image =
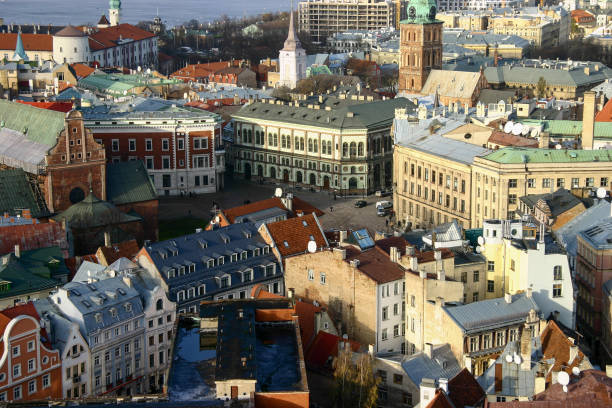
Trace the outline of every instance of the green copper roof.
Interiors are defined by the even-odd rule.
[[[520,120],[521,123],[533,125],[543,125],[543,131],[548,132],[553,137],[574,137],[582,134],[583,121],[559,120],[544,120],[528,119],[526,120]],[[601,139],[612,139],[612,122],[595,122],[594,127],[594,138]]]
[[[423,24],[442,23],[442,21],[436,19],[437,5],[435,0],[415,0],[409,2],[407,8],[407,18],[399,22],[402,24]]]
[[[155,200],[157,199],[156,191],[142,161],[137,160],[124,162],[112,163],[107,164],[107,174],[108,200],[116,205]]]
[[[51,147],[55,146],[58,137],[60,133],[64,128],[64,121],[65,115],[60,112],[37,108],[27,105],[0,99],[0,127],[5,127],[26,134],[28,139],[35,142],[47,145]]]
[[[27,61],[28,59],[27,55],[24,48],[22,40],[21,32],[19,32],[17,38],[16,47],[15,52],[12,58],[12,61],[21,61],[19,60]]]
[[[52,288],[61,285],[61,278],[67,278],[69,272],[64,261],[62,252],[59,247],[49,247],[22,252],[19,259],[13,254],[6,255],[2,258],[8,258],[6,264],[0,264],[0,281],[8,282],[8,291],[0,291],[0,298],[5,298]]]
[[[577,163],[600,162],[612,162],[612,154],[607,150],[578,150],[556,149],[524,148],[512,147],[507,147],[495,151],[481,158],[502,164],[543,163]]]
[[[92,74],[78,81],[78,86],[87,89],[97,92],[119,95],[132,92],[133,88],[147,87],[145,86],[154,87],[164,85],[169,85],[180,84],[181,80],[171,79],[166,79],[155,77],[139,75],[107,74]]]
[[[42,195],[38,190],[38,186],[30,183],[24,169],[10,169],[0,171],[0,213],[8,212],[11,215],[16,215],[18,209],[30,209],[34,218],[46,217],[50,214]]]
[[[131,216],[124,213],[119,210],[112,204],[106,201],[103,201],[96,197],[92,192],[85,199],[78,203],[74,204],[58,215],[52,218],[57,222],[66,221],[71,228],[80,229],[84,229],[121,224],[142,220],[142,218]]]
[[[121,0],[109,0],[109,9],[120,9],[121,7]]]

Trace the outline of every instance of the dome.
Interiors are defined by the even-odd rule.
[[[82,37],[87,35],[81,30],[73,26],[69,25],[57,32],[54,36],[57,37]]]
[[[121,0],[109,0],[109,8],[112,9],[120,9],[121,7]]]
[[[416,0],[410,2],[407,12],[407,18],[400,23],[427,24],[438,22],[435,17],[436,17],[437,7],[435,0]]]

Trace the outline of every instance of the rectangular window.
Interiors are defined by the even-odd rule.
[[[178,138],[177,141],[177,149],[180,150],[184,150],[184,138]]]
[[[461,275],[461,282],[466,283],[467,283],[467,272],[462,272]]]
[[[494,281],[492,280],[488,280],[487,283],[487,291],[490,293],[494,292]]]
[[[309,269],[308,272],[308,280],[313,281],[314,279],[314,271],[311,269]]]
[[[48,388],[50,385],[50,375],[48,374],[44,374],[42,380],[42,384],[43,388]]]
[[[565,184],[565,179],[563,178],[557,178],[556,184],[557,188],[564,188]]]
[[[579,178],[572,178],[571,187],[574,188],[578,188],[579,186]]]
[[[119,151],[119,140],[117,139],[112,139],[111,145],[113,153]]]
[[[154,169],[154,158],[149,156],[150,157],[146,157],[145,160],[146,167],[149,171],[150,170]]]
[[[515,194],[509,194],[508,197],[508,204],[516,204],[517,200],[517,195]]]
[[[165,169],[170,169],[170,157],[168,156],[162,156],[162,168]]]
[[[473,295],[472,300],[473,302],[477,302],[479,299],[479,294],[478,292],[474,292]]]
[[[517,186],[517,179],[509,179],[508,182],[508,187],[511,188],[516,188]]]
[[[129,151],[136,151],[136,139],[129,139],[128,142],[129,147]]]
[[[470,352],[473,352],[478,351],[478,337],[470,337],[469,342],[469,348]]]
[[[325,285],[326,283],[326,275],[325,273],[321,273],[320,276],[320,283],[321,285]]]
[[[193,138],[193,142],[194,148],[195,150],[206,149],[208,148],[208,138],[204,137],[195,137],[197,138]]]
[[[382,330],[382,340],[387,340],[388,338],[388,331],[386,328]]]
[[[168,151],[169,149],[169,139],[165,138],[163,139],[162,140],[162,150],[164,151]]]
[[[12,399],[17,400],[21,399],[22,395],[21,394],[21,386],[18,386],[13,389],[14,398]]]
[[[393,383],[396,384],[401,385],[403,381],[403,376],[400,374],[394,374],[393,377]]]
[[[147,151],[151,151],[153,150],[152,145],[152,139],[145,139],[145,150]]]
[[[32,380],[28,382],[28,394],[30,395],[36,392],[36,380]]]
[[[488,261],[487,264],[487,270],[490,271],[495,271],[495,262],[493,261]]]
[[[545,188],[550,188],[551,186],[551,180],[553,179],[548,178],[544,178],[542,181],[542,187]]]
[[[393,333],[394,337],[398,337],[399,335],[399,325],[394,325],[393,329]]]
[[[600,180],[600,186],[603,187],[608,187],[608,179],[609,181],[608,177],[602,177]]]
[[[558,297],[562,297],[562,284],[558,283],[560,284],[553,284],[553,296],[554,298]]]
[[[535,184],[535,179],[533,178],[528,178],[527,183],[527,187],[530,188],[535,188],[536,182]]]
[[[383,307],[382,310],[382,320],[384,321],[388,320],[388,307]]]
[[[473,282],[479,282],[479,271],[474,271],[473,274]]]
[[[195,155],[197,156],[193,156],[193,168],[208,168],[209,166],[209,156],[207,155]]]

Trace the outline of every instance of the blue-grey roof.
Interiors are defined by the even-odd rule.
[[[450,379],[457,375],[461,370],[459,363],[453,354],[448,344],[438,345],[433,347],[432,358],[430,358],[423,352],[418,353],[410,356],[402,356],[401,366],[411,380],[418,388],[423,378],[428,378],[436,380],[440,378],[445,378]],[[382,354],[380,358],[386,358]]]
[[[362,229],[351,232],[351,236],[349,238],[349,242],[353,242],[357,244],[361,250],[372,248],[375,244],[367,229]]]
[[[259,226],[263,222],[267,220],[273,220],[277,217],[284,217],[285,220],[289,212],[286,210],[277,207],[273,207],[267,209],[239,216],[235,218],[235,223],[242,223],[246,221],[254,222]]]
[[[470,333],[488,330],[509,325],[516,323],[524,322],[527,315],[532,309],[539,313],[539,307],[532,298],[528,296],[524,293],[512,295],[512,303],[506,303],[505,298],[498,298],[485,300],[457,306],[445,306],[444,310],[465,333]]]
[[[557,240],[565,249],[568,254],[574,257],[577,255],[577,237],[578,233],[587,229],[597,224],[603,219],[609,216],[611,208],[610,202],[603,200],[601,200],[565,224],[554,233]]]
[[[70,341],[70,337],[73,323],[63,315],[54,303],[48,298],[34,300],[33,304],[37,312],[43,320],[47,320],[50,324],[51,327],[45,327],[49,340],[54,347],[60,351],[60,356],[63,356],[66,347]]]
[[[596,224],[584,230],[579,233],[582,238],[592,246],[597,249],[603,250],[608,249],[612,249],[612,217],[609,217],[602,219]]]
[[[74,282],[87,282],[91,278],[101,280],[107,277],[104,271],[106,270],[106,266],[96,263],[87,261],[83,261],[72,280]]]
[[[73,282],[68,283],[55,294],[54,298],[60,297],[60,302],[70,302],[73,306],[75,315],[71,317],[77,322],[84,337],[103,329],[134,318],[143,314],[143,304],[138,292],[135,288],[129,286],[123,281],[123,277],[119,276],[114,278],[110,278],[91,283]],[[61,308],[62,303],[55,302]]]
[[[440,135],[448,132],[465,124],[465,122],[446,118],[432,118],[434,119],[422,120],[417,124],[401,119],[395,119],[394,123],[395,135],[395,144],[410,148],[467,164],[471,164],[476,156],[484,155],[491,151],[480,146],[453,139],[446,138]],[[440,134],[430,134],[430,126],[442,126],[436,131]]]
[[[199,232],[174,239],[151,244],[146,249],[161,277],[169,287],[169,299],[176,300],[176,290],[186,289],[193,286],[206,285],[206,296],[227,289],[221,287],[221,277],[229,274],[231,278],[231,288],[241,284],[242,271],[252,269],[253,273],[252,282],[261,281],[265,276],[262,267],[272,264],[277,264],[277,260],[259,233],[255,224],[251,222],[234,224],[220,229]],[[247,259],[241,259],[242,251],[247,251]],[[189,272],[189,265],[195,265],[195,272]],[[237,261],[231,262],[232,254],[237,254]],[[214,260],[213,266],[208,267],[209,260]],[[180,267],[184,267],[184,274],[179,274]],[[263,247],[267,248],[268,253],[264,254]],[[219,257],[223,257],[223,263],[219,262]],[[253,255],[257,251],[260,255]]]

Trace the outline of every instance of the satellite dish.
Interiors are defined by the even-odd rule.
[[[317,245],[316,242],[311,240],[311,241],[308,242],[308,252],[311,253],[315,253],[317,249]]]
[[[562,387],[564,392],[567,393],[568,391],[568,387],[565,385]]]
[[[525,136],[529,135],[532,130],[527,126],[523,126],[522,133],[520,133],[524,136]]]
[[[282,188],[276,188],[275,191],[275,197],[280,197],[278,198],[282,197],[283,193]]]
[[[482,248],[481,246],[477,246],[475,250],[476,250],[476,252],[480,254],[482,252]]]
[[[555,147],[555,149],[560,150],[562,149],[562,145],[560,144],[556,144]]]
[[[512,129],[513,129],[514,123],[512,121],[508,121],[504,127],[504,132],[507,133],[511,133]]]
[[[149,67],[146,71],[147,74],[151,74],[151,70]]]
[[[485,242],[483,237],[481,236],[480,235],[477,239],[478,244],[480,245],[484,245]]]
[[[522,360],[521,356],[517,354],[515,354],[514,357],[514,362],[517,364],[521,364]]]
[[[597,198],[605,198],[607,194],[607,192],[605,188],[604,187],[600,187],[596,190],[596,194]]]
[[[572,373],[577,376],[580,375],[581,369],[580,371],[579,367],[573,367],[572,369]]]
[[[523,125],[520,123],[515,123],[513,126],[512,130],[512,134],[517,136],[521,134],[523,130]]]
[[[531,136],[534,137],[538,137],[539,135],[539,130],[537,128],[533,128],[531,131]]]
[[[137,70],[139,73],[142,71],[142,67],[140,66],[139,67],[138,65]]]
[[[512,363],[513,359],[512,355],[508,354],[507,354],[505,358],[507,362],[508,363]]]
[[[569,384],[570,378],[568,373],[564,371],[562,371],[558,373],[558,382],[565,387],[566,386]]]

